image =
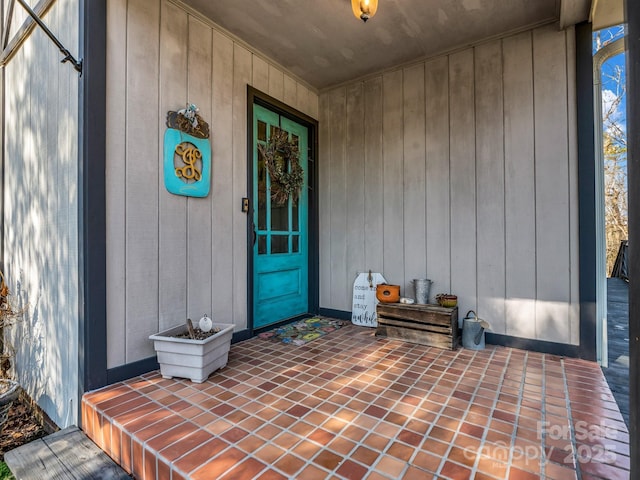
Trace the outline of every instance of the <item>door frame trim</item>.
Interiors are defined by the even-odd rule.
[[[308,175],[309,179],[308,218],[308,293],[309,314],[317,314],[319,309],[319,212],[317,184],[318,186],[318,121],[306,114],[247,84],[247,194],[250,204],[250,209],[247,213],[246,229],[247,241],[247,324],[250,337],[255,334],[253,314],[253,301],[254,287],[253,270],[254,264],[251,220],[254,202],[253,193],[253,127],[254,103],[307,127],[309,132],[308,143]],[[273,328],[274,324],[268,327]]]

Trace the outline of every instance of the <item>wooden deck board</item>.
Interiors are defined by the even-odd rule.
[[[4,457],[7,464],[17,480],[41,480],[48,479],[71,480],[98,479],[102,480],[127,479],[132,478],[89,439],[78,427],[73,426],[24,445],[6,453]]]

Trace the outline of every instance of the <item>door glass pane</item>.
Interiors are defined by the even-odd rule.
[[[267,181],[266,168],[263,154],[258,150],[257,180],[258,212],[258,230],[266,230],[267,226],[266,214],[267,212]]]
[[[288,253],[288,235],[272,235],[271,240],[271,253],[273,254],[284,253]]]
[[[296,232],[299,231],[299,221],[298,217],[299,213],[297,202],[292,204],[292,231]]]
[[[277,208],[282,208],[288,204],[287,195],[279,182],[270,177],[270,193],[272,205],[272,212]],[[288,162],[283,155],[283,152],[275,149],[272,160],[272,170],[275,169],[276,171],[285,173],[289,171],[289,167]],[[288,221],[286,224],[280,223],[274,224],[273,222],[283,222],[285,217],[279,217],[277,218],[272,218],[272,228],[278,230],[288,230]],[[275,126],[271,126],[272,130],[272,137],[282,131]]]
[[[267,139],[266,132],[266,123],[262,121],[258,120],[257,125],[257,139],[260,141],[265,141],[265,143]]]
[[[299,251],[299,237],[298,235],[294,235],[293,237],[292,235],[292,252],[294,253],[298,253]]]
[[[267,252],[267,239],[266,235],[259,235],[258,238],[258,254],[266,254]]]
[[[271,231],[289,231],[289,227],[288,214],[289,210],[288,206],[288,202],[283,205],[279,205],[276,201],[272,200],[271,207]]]

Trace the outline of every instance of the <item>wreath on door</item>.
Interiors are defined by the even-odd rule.
[[[258,145],[258,149],[264,158],[265,164],[269,173],[271,184],[271,199],[280,205],[285,204],[290,196],[295,203],[297,200],[304,182],[304,171],[299,161],[300,153],[297,145],[289,139],[288,133],[283,130],[278,130],[271,135],[268,142],[264,145]]]

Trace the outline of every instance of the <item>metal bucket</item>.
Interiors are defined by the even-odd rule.
[[[416,304],[429,304],[429,297],[432,281],[428,279],[413,279],[415,294],[415,300]]]

